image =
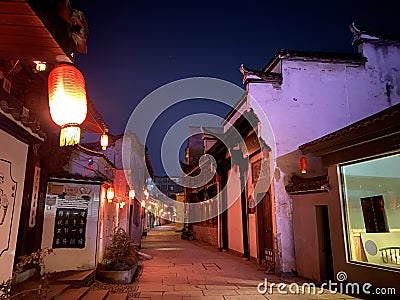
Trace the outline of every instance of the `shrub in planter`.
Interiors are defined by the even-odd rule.
[[[136,265],[138,259],[138,255],[137,251],[133,248],[133,242],[125,231],[125,230],[121,228],[117,228],[114,233],[110,238],[111,242],[106,249],[105,257],[102,262],[98,266],[100,270],[118,271],[122,271],[129,270]]]

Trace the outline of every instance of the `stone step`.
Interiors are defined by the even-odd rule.
[[[108,290],[92,290],[94,291],[90,291],[81,299],[84,300],[102,300],[106,299],[109,293]]]
[[[53,284],[51,285],[50,285],[46,296],[46,300],[52,300],[61,295],[69,286],[70,285],[64,284]]]
[[[66,272],[63,274],[61,273],[56,275],[58,276],[52,279],[59,283],[68,284],[73,287],[85,287],[89,286],[93,283],[95,278],[96,272],[93,268],[89,270],[77,271],[72,271]]]
[[[108,300],[126,300],[128,295],[126,294],[128,293],[119,293],[117,294],[109,294],[107,298],[105,299]]]
[[[82,287],[80,288],[74,288],[66,290],[63,294],[55,298],[57,300],[79,300],[81,299],[88,293],[89,289],[88,287]]]

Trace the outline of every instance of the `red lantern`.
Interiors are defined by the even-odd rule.
[[[218,183],[220,182],[220,177],[217,173],[215,177],[215,182]]]
[[[61,127],[60,142],[60,146],[66,146],[78,144],[80,140],[80,130],[79,125],[86,119],[87,111],[87,103],[85,82],[82,74],[74,65],[64,63],[57,66],[50,72],[48,80],[49,103],[51,116],[54,122]]]
[[[301,157],[299,162],[300,172],[303,174],[307,173],[307,161],[305,157]]]
[[[249,195],[248,198],[248,212],[249,214],[253,214],[255,213],[256,207],[254,199],[252,195]]]

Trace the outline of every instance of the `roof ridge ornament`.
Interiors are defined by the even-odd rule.
[[[380,38],[372,34],[367,32],[368,31],[361,30],[355,26],[355,22],[352,22],[349,27],[351,32],[353,33],[352,45],[358,45],[362,43],[367,40],[379,40]]]

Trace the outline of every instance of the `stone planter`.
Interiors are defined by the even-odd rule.
[[[122,271],[112,271],[97,269],[96,272],[96,276],[99,280],[112,283],[130,283],[132,280],[138,266],[137,262],[130,270]]]

